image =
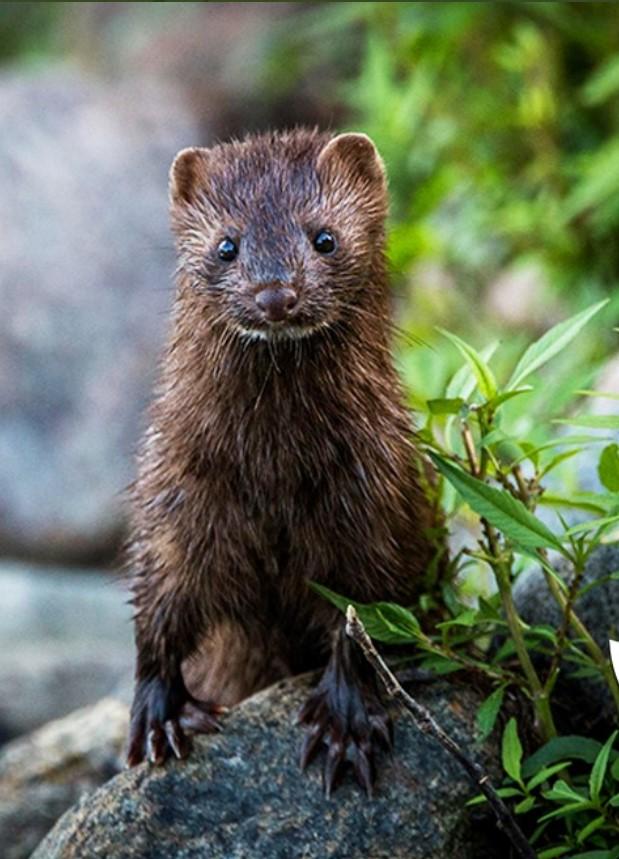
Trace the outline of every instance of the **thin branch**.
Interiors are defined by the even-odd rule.
[[[431,713],[404,690],[375,648],[353,606],[349,605],[347,609],[346,633],[359,645],[365,657],[372,666],[383,684],[388,695],[396,700],[412,714],[417,726],[421,732],[432,737],[461,764],[471,779],[486,797],[497,818],[498,825],[508,836],[518,856],[524,859],[536,859],[536,855],[508,808],[492,786],[488,775],[479,764],[471,760],[463,752],[460,745],[450,738],[437,723]]]
[[[472,435],[469,425],[465,421],[461,421],[461,433],[465,448],[470,467],[471,474],[475,477],[479,476],[480,472],[480,468],[477,458],[474,441]]]

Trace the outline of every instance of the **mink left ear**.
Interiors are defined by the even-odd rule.
[[[330,173],[333,169],[334,175],[348,174],[351,178],[363,180],[371,186],[386,187],[386,176],[384,164],[372,140],[366,135],[362,133],[346,133],[335,136],[328,142],[318,155],[317,168],[319,174]]]

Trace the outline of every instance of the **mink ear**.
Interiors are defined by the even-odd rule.
[[[174,204],[191,204],[195,198],[196,190],[205,185],[208,180],[209,149],[195,147],[181,150],[176,156],[171,167],[169,177],[169,191],[170,201]]]
[[[372,140],[366,135],[362,133],[346,133],[335,136],[328,142],[318,155],[317,168],[319,173],[329,173],[332,169],[335,175],[341,175],[343,171],[353,178],[360,179],[372,186],[378,185],[382,187],[386,186],[386,177],[384,164]]]

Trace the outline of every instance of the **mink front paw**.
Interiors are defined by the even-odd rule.
[[[377,746],[388,751],[392,748],[393,736],[391,719],[375,694],[354,684],[333,684],[333,677],[325,676],[301,709],[298,717],[300,722],[308,727],[301,749],[301,766],[304,770],[323,747],[327,750],[323,771],[323,783],[325,792],[328,798],[336,786],[347,762],[351,763],[359,784],[371,798],[376,774],[375,753]]]
[[[157,677],[137,682],[131,714],[127,761],[129,766],[134,766],[145,760],[160,766],[172,754],[179,759],[186,758],[191,750],[191,741],[188,733],[208,733],[221,730],[216,718],[224,709],[212,703],[199,701],[189,694],[181,677],[174,681],[167,681]]]

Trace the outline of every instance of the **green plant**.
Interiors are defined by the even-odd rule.
[[[431,572],[416,607],[403,607],[385,603],[354,606],[371,637],[387,643],[413,643],[424,667],[443,674],[464,669],[484,675],[493,689],[476,714],[480,738],[492,732],[508,689],[517,689],[529,702],[537,735],[543,745],[558,740],[552,699],[559,673],[568,664],[605,684],[619,712],[619,688],[609,662],[574,606],[585,587],[583,577],[586,560],[619,523],[619,460],[616,443],[599,434],[583,434],[582,429],[619,431],[619,416],[577,415],[546,420],[545,425],[520,421],[527,399],[546,388],[540,373],[575,340],[607,302],[600,302],[558,324],[524,350],[504,384],[493,368],[496,345],[480,352],[449,331],[443,334],[465,361],[438,396],[426,401],[425,422],[417,434],[441,478],[436,486],[448,529],[457,518],[466,520],[478,538],[453,556],[442,575],[439,566]],[[539,810],[540,823],[561,818],[567,829],[556,837],[597,844],[616,829],[615,802],[600,799],[604,774],[601,761],[590,771],[596,794],[586,808],[575,809],[572,817],[557,810],[568,759],[539,759],[539,768],[527,771],[526,782],[521,771],[522,753],[514,720],[509,722],[504,735],[503,756],[505,771],[512,781],[503,795],[515,799],[519,813]],[[586,446],[600,444],[599,471],[603,488],[584,497],[553,492],[550,505],[583,509],[587,519],[569,525],[560,513],[551,523],[535,514],[538,506],[548,500],[544,484]],[[514,579],[530,564],[539,565],[562,617],[557,627],[527,625],[518,614],[513,597]],[[323,596],[344,610],[351,600],[313,584]],[[562,559],[570,571],[566,577],[557,574],[555,558]],[[494,650],[489,645],[499,635],[504,644]],[[554,786],[546,787],[553,774],[562,773]],[[565,432],[565,424],[580,428],[578,433]],[[614,735],[605,753],[608,759]],[[583,823],[579,812],[588,812]]]
[[[497,791],[500,796],[513,802],[515,815],[528,815],[535,820],[536,827],[531,839],[534,845],[554,827],[553,846],[540,850],[537,859],[551,859],[569,855],[570,859],[618,859],[619,851],[619,755],[614,746],[619,731],[614,731],[604,745],[592,739],[576,736],[567,736],[550,740],[524,762],[515,720],[511,718],[503,732],[502,753],[503,767],[507,775],[504,786]],[[483,795],[470,800],[469,805],[475,805],[485,801]]]

